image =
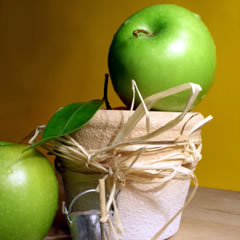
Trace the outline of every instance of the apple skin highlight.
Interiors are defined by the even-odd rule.
[[[214,82],[216,71],[216,48],[212,37],[207,27],[203,22],[198,15],[182,7],[170,4],[160,4],[145,8],[131,16],[120,26],[114,37],[109,51],[108,62],[109,70],[114,89],[126,106],[130,107],[132,99],[132,92],[131,81],[135,80],[141,93],[144,98],[153,94],[184,83],[189,82],[198,84],[203,88],[194,106],[196,106],[205,96]],[[187,101],[189,93],[185,92],[165,98],[155,105],[153,109],[165,111],[182,111]],[[136,102],[136,106],[141,102],[137,96]]]

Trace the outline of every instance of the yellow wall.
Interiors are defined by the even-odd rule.
[[[40,124],[46,123],[58,108],[69,103],[88,100],[102,97],[104,75],[107,71],[107,53],[114,33],[123,20],[136,11],[146,6],[164,1],[138,0],[139,1],[124,0],[119,1],[107,0],[76,1],[70,0],[43,0],[39,1],[33,0],[26,1],[0,0],[0,127],[0,140],[18,141]],[[209,94],[201,104],[194,110],[202,112],[205,116],[210,114],[214,115],[214,120],[205,127],[202,134],[203,138],[203,158],[196,171],[201,186],[235,190],[240,191],[240,156],[239,152],[240,144],[240,116],[239,99],[240,79],[239,75],[240,35],[240,1],[236,0],[220,1],[203,0],[199,1],[188,0],[170,1],[163,2],[176,3],[198,13],[207,24],[216,42],[218,59],[218,69],[215,83]],[[110,97],[113,106],[119,105],[120,101],[111,88]]]

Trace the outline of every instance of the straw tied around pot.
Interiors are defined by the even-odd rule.
[[[135,111],[99,110],[102,104],[102,100],[97,100],[81,105],[70,105],[59,110],[49,122],[47,126],[43,126],[37,129],[35,135],[29,143],[34,143],[38,134],[43,131],[42,139],[32,146],[40,145],[56,156],[56,166],[62,175],[63,179],[67,202],[73,212],[72,216],[88,215],[95,214],[99,215],[98,221],[101,226],[101,233],[96,233],[95,239],[125,239],[130,240],[165,239],[175,234],[179,228],[181,213],[193,197],[196,191],[198,184],[194,171],[201,158],[201,150],[202,146],[200,132],[201,127],[212,119],[211,115],[204,119],[201,114],[189,112],[201,89],[199,85],[191,83],[187,83],[150,96],[143,100],[134,81],[133,80],[134,94],[136,90],[142,102]],[[183,113],[149,111],[158,100],[187,90],[191,93]],[[72,227],[70,222],[71,231],[74,239],[81,235],[81,228],[87,227],[82,225]],[[77,201],[77,196],[94,191],[99,192],[99,196],[86,195],[84,199]],[[186,200],[191,178],[194,183],[194,189]],[[81,121],[81,127],[73,121],[74,117]],[[66,118],[66,111],[71,111],[71,117]],[[66,206],[63,211],[68,214]],[[95,232],[91,225],[90,231]],[[76,227],[80,230],[76,234]],[[78,115],[81,111],[85,114]],[[95,223],[95,227],[100,226]]]

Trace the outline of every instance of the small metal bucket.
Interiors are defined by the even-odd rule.
[[[97,193],[96,189],[91,189],[80,193],[74,197],[69,206],[69,210],[68,211],[65,205],[65,202],[63,202],[62,211],[64,215],[65,215],[69,226],[71,234],[73,240],[109,240],[111,239],[111,235],[109,231],[109,227],[107,223],[101,224],[100,221],[100,210],[96,209],[87,211],[76,211],[72,212],[72,210],[73,206],[77,200],[81,197],[89,193],[95,192]]]
[[[97,210],[82,211],[72,212],[72,208],[75,203],[78,199],[84,195],[92,192],[96,192],[96,190],[95,189],[91,189],[80,193],[76,196],[73,199],[69,206],[69,210],[68,211],[65,205],[65,202],[63,202],[63,206],[62,210],[64,215],[65,215],[70,229],[71,235],[73,240],[102,240],[102,233],[100,221],[100,210],[96,209]]]

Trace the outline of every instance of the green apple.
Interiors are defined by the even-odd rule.
[[[127,19],[120,27],[114,37],[109,51],[108,64],[113,86],[122,101],[129,107],[132,100],[132,93],[131,82],[134,78],[141,93],[144,98],[150,95],[187,82],[197,83],[202,87],[202,91],[199,96],[195,105],[204,97],[210,88],[214,80],[216,71],[216,48],[210,32],[198,15],[182,7],[170,4],[160,4],[148,7],[136,13]],[[188,91],[160,100],[153,108],[157,110],[172,111],[182,111],[188,98],[189,93]],[[137,97],[136,103],[137,105],[141,102]]]
[[[58,183],[53,169],[50,163],[39,151],[32,149],[22,152],[29,146],[17,144],[12,144],[4,142],[0,142],[0,239],[5,240],[42,240],[49,230],[53,222],[58,206]]]

